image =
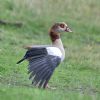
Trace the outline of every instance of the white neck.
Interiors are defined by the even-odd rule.
[[[61,50],[62,54],[62,57],[64,60],[65,56],[65,52],[61,39],[59,38],[60,39],[56,39],[56,40],[52,42],[52,45],[57,47]]]

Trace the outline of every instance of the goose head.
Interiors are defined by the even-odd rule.
[[[68,26],[66,23],[62,22],[57,22],[59,23],[55,23],[51,28],[51,32],[57,33],[68,32],[72,32],[72,31]]]

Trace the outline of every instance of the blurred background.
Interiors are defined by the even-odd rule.
[[[17,99],[28,100],[30,99],[35,100],[72,100],[100,100],[100,0],[0,0],[0,97],[3,100],[14,100],[12,99],[19,100]],[[23,49],[24,46],[30,45],[51,44],[48,34],[49,28],[56,22],[63,22],[67,23],[70,27],[74,33],[66,33],[62,35],[62,39],[66,52],[66,58],[64,62],[58,67],[49,83],[57,88],[56,90],[45,90],[35,88],[31,85],[31,81],[28,80],[27,69],[27,61],[17,66],[16,63],[24,54],[26,50]]]

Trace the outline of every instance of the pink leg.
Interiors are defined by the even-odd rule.
[[[55,87],[51,87],[47,84],[45,88],[55,90],[53,89],[57,89]]]

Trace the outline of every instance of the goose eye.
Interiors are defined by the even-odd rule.
[[[64,24],[60,24],[60,27],[63,28],[64,28]]]

